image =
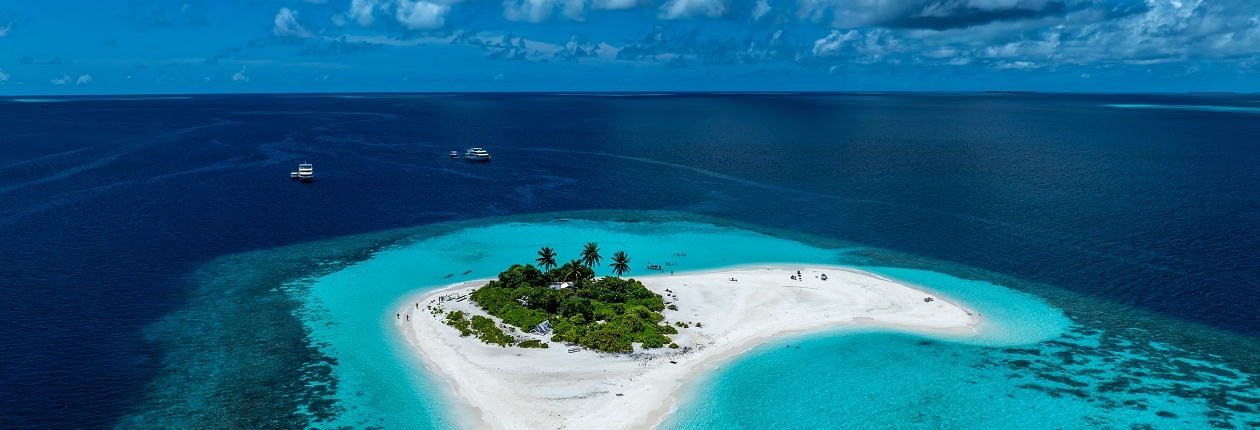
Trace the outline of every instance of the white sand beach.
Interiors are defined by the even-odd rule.
[[[455,329],[444,324],[445,314],[434,316],[424,307],[437,304],[439,296],[466,295],[486,281],[462,283],[415,297],[400,312],[408,317],[397,320],[401,332],[420,353],[426,366],[449,381],[460,398],[478,411],[482,427],[498,429],[604,429],[651,428],[660,422],[675,406],[674,394],[686,380],[778,335],[860,325],[886,327],[906,331],[968,336],[976,332],[980,316],[946,299],[871,274],[838,267],[773,265],[673,275],[663,274],[635,278],[679,308],[662,312],[668,322],[692,323],[672,337],[680,349],[661,348],[626,354],[603,354],[585,350],[574,352],[562,343],[551,343],[549,350],[487,345],[472,337],[461,338]],[[484,315],[470,300],[448,301],[440,303],[446,311],[459,310]],[[801,280],[790,279],[800,271]],[[544,338],[515,332],[523,337]]]

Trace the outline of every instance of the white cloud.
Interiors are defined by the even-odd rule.
[[[51,80],[52,85],[63,85],[71,81],[73,79],[68,75],[63,75],[63,77],[61,78],[56,78]]]
[[[1025,70],[1034,69],[1039,67],[1038,65],[1032,62],[1024,61],[1015,61],[1011,62],[1000,62],[996,64],[996,68],[1001,69],[1008,69]]]
[[[11,75],[4,73],[2,69],[0,69],[0,83],[2,83],[8,81],[11,76]]]
[[[298,12],[290,10],[289,8],[281,8],[274,18],[273,34],[277,36],[286,37],[310,37],[311,33],[304,28],[297,20]]]
[[[444,24],[444,16],[450,9],[450,5],[439,4],[426,1],[397,0],[396,15],[397,21],[412,30],[423,30],[441,28]]]
[[[551,17],[556,7],[559,3],[559,0],[506,0],[504,3],[504,18],[511,21],[527,21],[536,23],[545,21]]]
[[[661,6],[659,17],[665,19],[674,19],[700,17],[706,17],[715,18],[723,16],[727,11],[727,4],[726,0],[670,0]]]
[[[304,0],[305,2],[315,4],[323,4],[327,3],[328,0]]]
[[[242,69],[231,76],[232,81],[242,81],[247,82],[249,81],[249,77],[245,75],[245,71],[247,66],[242,66]]]
[[[752,11],[752,16],[753,20],[759,20],[772,9],[767,0],[758,0],[755,5]]]
[[[832,30],[829,35],[814,42],[813,53],[816,56],[829,56],[838,55],[846,42],[852,41],[858,38],[858,33],[855,29],[847,32],[842,32],[838,30]]]
[[[379,0],[352,0],[351,7],[347,15],[361,26],[366,27],[371,25],[374,20],[374,11],[379,5]]]
[[[633,8],[641,4],[643,0],[503,0],[504,11],[503,16],[510,21],[525,21],[537,23],[548,21],[558,10],[560,15],[566,19],[574,21],[584,21],[587,7],[594,10],[621,10]]]
[[[16,21],[9,21],[4,27],[0,27],[0,37],[3,37],[7,35],[12,29]]]
[[[83,84],[90,83],[92,80],[92,76],[88,74],[83,74],[85,75],[81,75],[76,81],[76,84]]]
[[[571,20],[578,21],[582,21],[584,17],[585,0],[565,0],[563,4],[562,13],[563,16]],[[621,6],[619,3],[617,7]]]

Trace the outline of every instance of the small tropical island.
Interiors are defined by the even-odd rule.
[[[663,322],[664,298],[633,279],[623,279],[619,277],[630,271],[628,255],[620,251],[613,255],[610,266],[615,275],[596,279],[593,270],[602,260],[597,243],[587,243],[579,259],[557,266],[554,249],[546,247],[539,251],[538,263],[546,272],[532,265],[514,265],[498,275],[497,279],[472,292],[468,298],[490,316],[511,327],[509,330],[545,335],[551,333],[550,341],[570,344],[600,352],[617,353],[632,353],[636,344],[644,349],[659,348],[667,345],[678,348],[667,335],[678,333],[675,327]],[[516,345],[526,348],[548,348],[548,344],[539,339],[516,340],[486,316],[475,315],[470,318],[464,311],[453,310],[446,313],[446,323],[459,330],[461,336],[474,336],[486,343],[507,346]]]
[[[578,258],[558,265],[554,248],[543,247],[533,263],[512,265],[495,278],[458,283],[405,300],[394,319],[407,342],[414,347],[425,367],[450,384],[461,401],[478,415],[468,426],[499,428],[649,428],[660,422],[674,408],[674,395],[683,383],[747,350],[765,344],[786,333],[798,334],[851,326],[875,326],[892,330],[932,333],[939,336],[974,336],[981,316],[949,300],[874,274],[837,266],[775,264],[676,274],[663,272],[638,279],[622,277],[631,271],[629,255],[619,250],[608,261],[613,276],[594,277],[603,260],[597,243],[587,243]]]

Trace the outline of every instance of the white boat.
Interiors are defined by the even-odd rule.
[[[464,157],[466,160],[477,161],[490,161],[490,156],[487,151],[481,148],[470,148],[465,152]]]
[[[291,179],[295,180],[298,179],[299,175],[299,173],[297,172],[291,172]]]
[[[314,180],[313,165],[308,163],[303,163],[298,166],[297,178],[301,181],[304,182],[310,182]]]
[[[450,158],[459,158],[457,151],[450,151]]]

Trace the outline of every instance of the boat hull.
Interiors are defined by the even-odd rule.
[[[474,156],[470,155],[463,156],[465,160],[474,161],[487,162],[491,161],[489,156],[483,157]]]

